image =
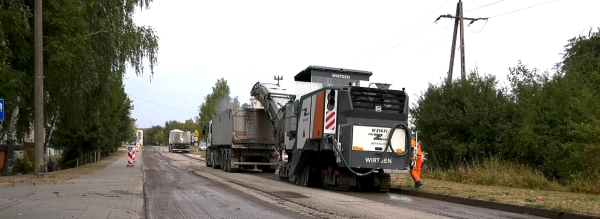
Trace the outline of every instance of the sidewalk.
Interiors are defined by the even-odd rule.
[[[15,187],[0,187],[0,218],[122,218],[144,218],[143,193],[143,186],[142,182],[143,176],[143,157],[141,150],[136,155],[136,161],[133,167],[127,167],[127,154],[114,163],[93,174],[83,175],[78,178],[58,183],[38,184],[15,184]]]

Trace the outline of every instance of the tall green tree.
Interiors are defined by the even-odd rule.
[[[500,91],[496,89],[497,81],[492,75],[480,76],[476,70],[469,75],[467,80],[459,80],[447,85],[436,85],[430,84],[427,90],[417,99],[416,103],[410,111],[412,122],[419,133],[419,141],[423,143],[423,150],[427,152],[432,165],[445,168],[463,163],[485,158],[498,153],[502,142],[504,130],[510,126],[511,104],[507,97]]]
[[[157,60],[158,38],[151,27],[137,26],[133,20],[133,14],[137,8],[148,8],[151,0],[108,0],[102,1],[74,0],[45,1],[43,10],[45,118],[47,131],[54,130],[48,126],[56,124],[55,134],[51,141],[52,146],[65,149],[64,159],[70,159],[92,151],[111,149],[132,136],[130,113],[133,107],[133,103],[124,92],[123,79],[127,66],[131,67],[138,76],[144,74],[143,61],[147,62],[151,77]],[[16,107],[18,97],[19,114],[17,129],[18,139],[31,131],[33,111],[33,1],[17,0],[0,0],[0,96],[6,99],[9,112]],[[3,123],[0,136],[4,134],[7,123]]]
[[[204,102],[201,104],[200,109],[199,115],[200,119],[199,122],[199,126],[203,128],[209,123],[213,115],[218,112],[227,109],[236,107],[240,107],[240,103],[237,96],[233,98],[230,97],[230,89],[225,78],[220,78],[222,79],[218,79],[215,85],[212,90],[212,93],[205,96]],[[202,138],[206,138],[203,135]]]
[[[462,165],[471,161],[494,156],[528,165],[543,172],[547,178],[564,183],[576,182],[580,179],[600,183],[600,137],[600,70],[600,30],[596,31],[591,30],[587,36],[579,36],[571,39],[565,47],[564,60],[556,65],[554,74],[529,68],[520,62],[515,68],[510,68],[508,89],[498,88],[493,78],[471,75],[468,80],[452,82],[449,86],[430,86],[419,98],[411,110],[411,118],[419,133],[419,138],[433,165],[442,168],[448,168],[454,165]]]

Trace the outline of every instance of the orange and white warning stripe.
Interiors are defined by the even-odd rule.
[[[336,115],[335,111],[329,111],[329,109],[326,113],[325,128],[327,130],[335,130],[335,123],[336,119],[335,115]]]

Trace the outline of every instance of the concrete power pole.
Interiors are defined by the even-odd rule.
[[[460,20],[460,30],[461,56],[461,79],[464,80],[466,79],[465,58],[465,53],[464,34],[464,22],[463,11],[462,2],[459,0],[459,8],[460,16],[459,14]]]
[[[447,83],[445,84],[450,84],[452,80],[453,67],[455,54],[456,48],[455,50],[456,42],[456,38],[459,21],[458,19],[455,19],[454,29],[453,38],[452,44],[450,61],[448,74]],[[460,0],[459,0],[459,3],[457,3],[456,16],[457,18],[461,14],[459,10],[461,4]],[[438,21],[440,18],[442,17],[438,17]]]
[[[43,44],[42,21],[42,0],[35,0],[34,11],[34,26],[35,40],[34,48],[35,52],[34,63],[34,73],[35,77],[34,82],[34,99],[35,103],[34,116],[34,129],[35,159],[34,175],[38,176],[40,172],[46,172],[42,168],[44,165],[44,128],[43,83]]]
[[[437,18],[436,21],[442,18],[450,18],[455,19],[454,32],[453,37],[451,54],[449,68],[448,73],[447,84],[450,84],[452,80],[453,67],[456,48],[455,49],[456,43],[457,31],[460,24],[460,31],[461,67],[461,78],[462,80],[466,79],[465,53],[464,36],[464,20],[470,20],[472,23],[479,20],[486,20],[489,18],[464,18],[463,13],[462,1],[457,2],[456,16],[449,15],[442,15]]]

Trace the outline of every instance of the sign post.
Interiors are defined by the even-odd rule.
[[[0,121],[4,121],[4,114],[5,110],[4,110],[5,108],[4,103],[4,99],[0,99]]]

